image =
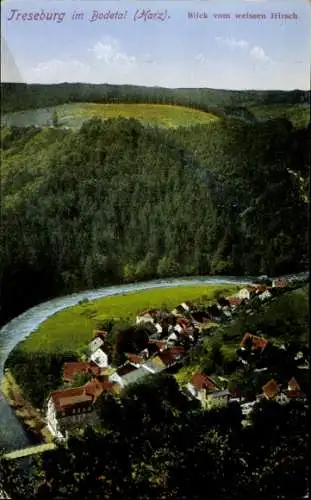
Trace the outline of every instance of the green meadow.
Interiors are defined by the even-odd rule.
[[[62,127],[79,128],[83,122],[95,117],[105,120],[120,117],[128,119],[136,119],[145,125],[169,128],[186,127],[194,125],[210,123],[219,119],[216,115],[199,110],[182,106],[158,104],[130,103],[70,103],[56,106],[14,112],[3,115],[3,125],[9,125],[24,126],[37,125],[43,127],[51,124],[53,117],[56,111],[58,125]]]
[[[184,286],[168,288],[160,288],[108,297],[93,301],[85,302],[57,313],[41,324],[39,328],[18,345],[25,353],[46,352],[79,352],[92,339],[92,330],[97,327],[98,323],[105,319],[115,319],[128,321],[134,323],[137,313],[147,308],[165,308],[172,309],[182,302],[188,300],[195,303],[202,302],[208,303],[214,300],[217,294],[228,296],[237,290],[238,286],[210,285],[198,285],[194,286]]]
[[[209,123],[218,119],[215,115],[198,110],[192,109],[185,107],[172,105],[129,103],[121,104],[78,103],[80,104],[70,104],[54,107],[58,114],[60,125],[69,125],[77,119],[84,121],[95,116],[103,119],[107,119],[119,117],[136,119],[146,124],[155,125],[171,128],[171,127],[186,126]]]

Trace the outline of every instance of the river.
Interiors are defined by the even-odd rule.
[[[252,278],[228,277],[191,277],[187,278],[177,278],[113,286],[76,293],[65,297],[59,297],[35,306],[29,309],[3,326],[0,330],[0,379],[3,375],[4,364],[11,350],[22,340],[32,332],[37,329],[39,325],[49,317],[59,311],[77,304],[82,299],[94,300],[100,298],[130,292],[154,288],[191,285],[200,284],[246,284],[252,282]],[[30,443],[29,439],[23,427],[1,393],[0,394],[0,448],[9,451],[26,446]]]

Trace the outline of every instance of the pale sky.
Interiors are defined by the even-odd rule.
[[[201,87],[235,89],[310,89],[311,23],[311,5],[309,0],[75,0],[6,0],[1,5],[1,19],[3,44],[1,73],[2,81],[20,81],[30,83],[78,82],[153,85],[168,87]],[[40,14],[57,13],[56,21],[16,19],[16,14]],[[137,10],[162,13],[165,19],[133,20]],[[101,19],[91,22],[94,10],[104,14],[115,13],[122,14],[126,19]],[[237,19],[235,14],[265,14],[266,19]],[[290,14],[292,19],[270,19],[271,13]],[[189,13],[205,13],[206,19],[189,19]],[[72,20],[73,11],[83,14],[83,19]],[[218,14],[231,14],[231,19],[220,19]]]

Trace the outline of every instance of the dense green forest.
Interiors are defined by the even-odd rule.
[[[26,477],[10,462],[0,460],[0,485],[17,500],[50,498],[59,500],[73,498],[119,500],[198,499],[215,498],[226,499],[301,498],[305,495],[308,484],[308,462],[307,455],[308,429],[307,425],[309,409],[301,403],[293,401],[284,405],[266,400],[256,404],[247,426],[242,425],[242,413],[238,403],[205,411],[199,408],[197,403],[191,402],[179,392],[177,383],[171,375],[152,376],[143,384],[136,384],[127,389],[118,402],[111,396],[98,400],[98,409],[101,419],[101,430],[86,429],[83,436],[69,438],[68,442],[54,451],[46,452],[36,460],[30,473]]]
[[[306,124],[309,115],[308,106],[310,102],[310,92],[298,90],[288,91],[268,91],[250,90],[238,91],[218,89],[192,88],[182,88],[172,89],[168,88],[127,85],[97,84],[76,83],[46,84],[2,83],[0,87],[2,100],[2,113],[38,108],[43,108],[60,104],[76,102],[121,103],[138,103],[171,104],[185,106],[211,112],[220,116],[238,116],[248,121],[255,121],[257,116],[260,119],[268,119],[275,116],[283,116],[291,119],[291,115],[295,112],[295,121],[302,126]]]
[[[225,118],[214,123],[167,131],[152,127],[145,127],[133,119],[89,120],[77,132],[53,128],[2,128],[1,133],[2,161],[2,239],[0,264],[2,307],[0,313],[2,322],[40,300],[62,293],[113,283],[168,276],[201,274],[274,275],[304,270],[308,264],[307,241],[308,206],[307,129],[295,129],[285,118],[250,124],[236,118]]]

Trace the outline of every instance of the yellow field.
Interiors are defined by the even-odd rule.
[[[218,119],[218,117],[210,113],[181,106],[154,104],[116,104],[79,103],[75,104],[69,104],[53,107],[57,112],[60,125],[66,125],[71,126],[75,121],[83,119],[83,121],[95,116],[104,119],[114,118],[119,117],[136,119],[146,124],[163,126],[169,128],[175,127],[209,123]]]

